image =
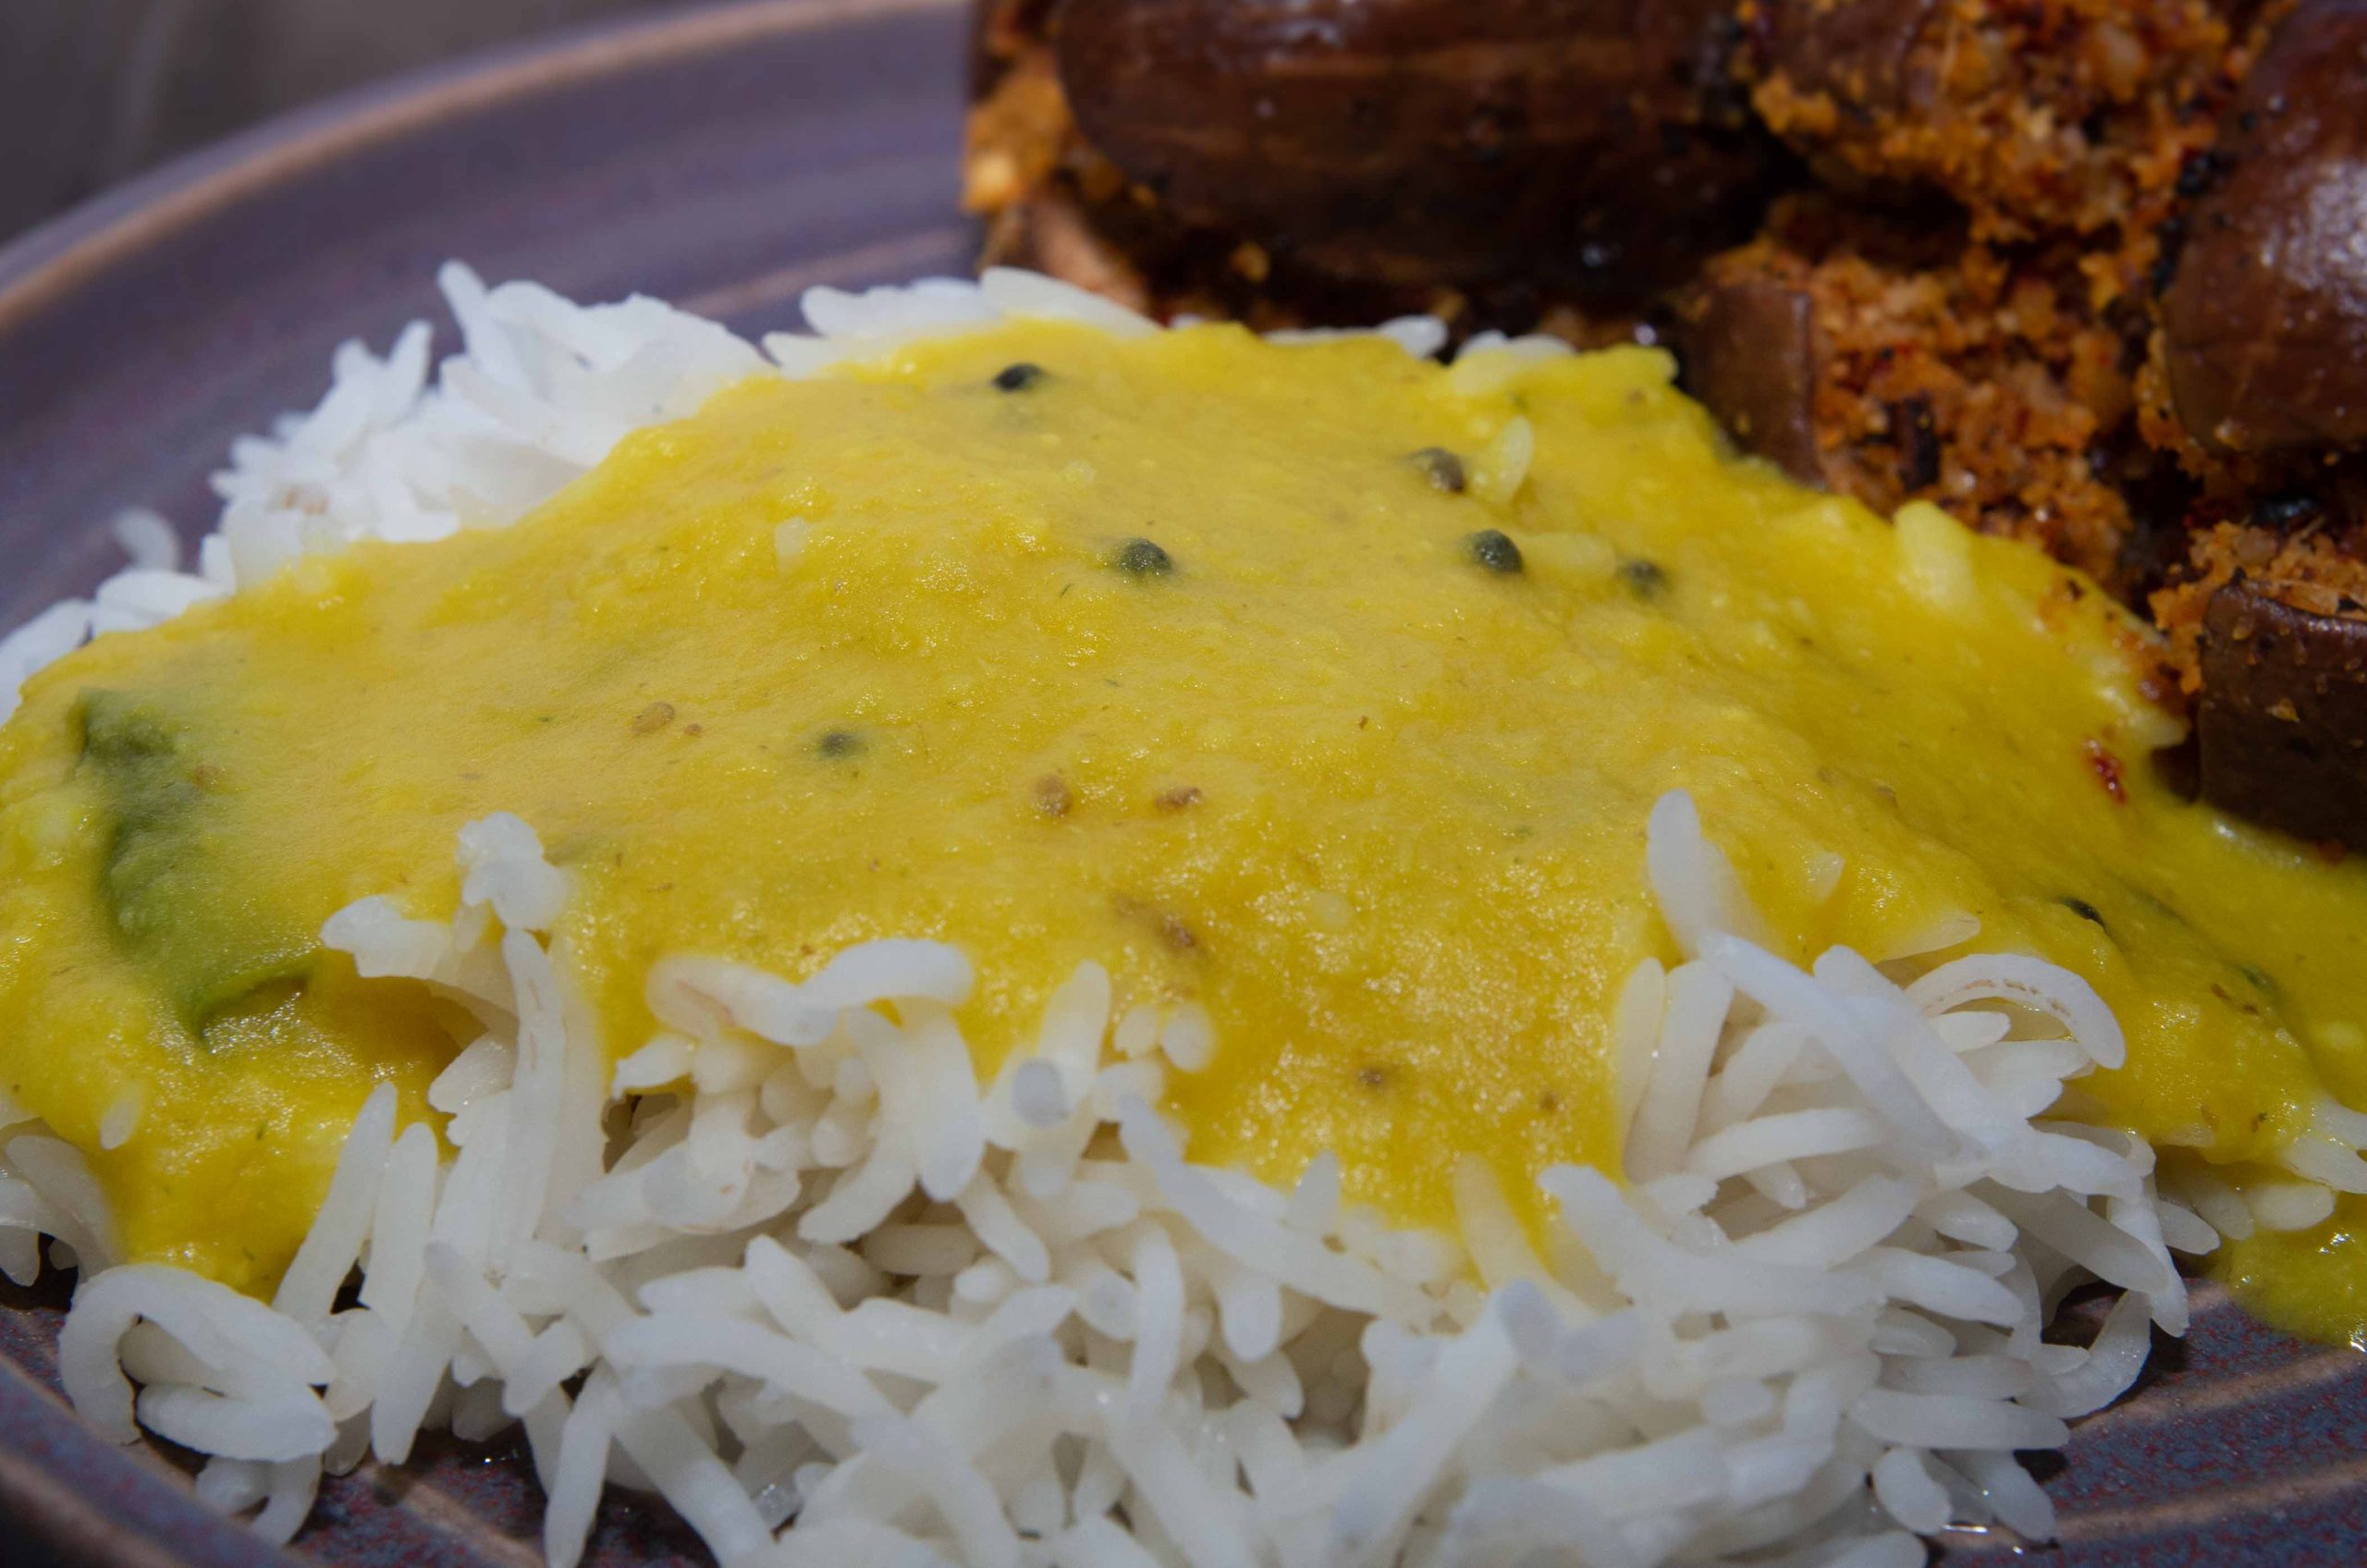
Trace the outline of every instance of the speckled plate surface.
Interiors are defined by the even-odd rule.
[[[204,481],[233,436],[319,397],[334,346],[357,335],[383,347],[407,320],[435,313],[434,266],[460,255],[491,278],[532,276],[582,299],[650,291],[752,331],[791,324],[797,292],[813,282],[864,284],[963,268],[972,236],[954,210],[963,27],[961,0],[764,0],[566,36],[335,102],[180,163],[0,251],[0,625],[96,582],[117,560],[101,523],[121,506],[156,504],[188,525],[208,515]],[[2215,1286],[2201,1285],[2190,1341],[2160,1347],[2148,1380],[2128,1403],[2081,1425],[2066,1454],[2043,1464],[2064,1525],[2053,1547],[1965,1533],[1946,1543],[1948,1568],[1998,1568],[2026,1556],[2069,1568],[2346,1568],[2367,1562],[2367,1355],[2287,1341],[2250,1323]],[[0,1564],[7,1568],[258,1568],[288,1560],[193,1502],[185,1455],[106,1445],[76,1424],[55,1391],[54,1343],[67,1287],[54,1277],[31,1292],[0,1288]],[[297,1551],[321,1564],[537,1565],[540,1494],[521,1454],[445,1446],[399,1476],[365,1468],[328,1486]],[[694,1541],[660,1512],[610,1501],[589,1558],[603,1568],[705,1561]]]

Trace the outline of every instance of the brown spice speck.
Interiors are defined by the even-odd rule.
[[[1186,810],[1203,799],[1203,792],[1198,787],[1186,785],[1167,790],[1157,797],[1157,804],[1159,810],[1171,813]]]
[[[1111,902],[1113,910],[1122,919],[1143,919],[1168,947],[1179,952],[1189,951],[1198,947],[1198,940],[1192,929],[1178,916],[1124,893],[1113,895]]]
[[[1045,816],[1057,819],[1066,816],[1073,807],[1073,793],[1061,776],[1056,773],[1045,776],[1035,782],[1033,791],[1036,807]]]
[[[650,704],[638,713],[631,722],[631,729],[635,735],[656,734],[672,723],[677,712],[671,704],[658,700]]]
[[[1388,1084],[1389,1074],[1385,1069],[1378,1066],[1367,1065],[1357,1070],[1355,1076],[1357,1084],[1366,1089],[1379,1091]]]
[[[2246,1014],[2258,1015],[2261,1010],[2257,1004],[2238,998],[2220,984],[2214,981],[2210,986],[2211,992],[2232,1008]]]
[[[2127,798],[2123,766],[2117,757],[2099,741],[2091,739],[2084,742],[2089,767],[2116,803],[2126,803]]]

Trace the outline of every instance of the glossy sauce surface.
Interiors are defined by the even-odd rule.
[[[2086,1081],[2067,1109],[2227,1162],[2268,1156],[2325,1089],[2367,1105],[2367,878],[2175,799],[2145,765],[2175,728],[2141,694],[2139,634],[2094,593],[2037,556],[1919,511],[1890,523],[1730,458],[1653,353],[1430,366],[1373,341],[1281,349],[1224,327],[1123,341],[1072,326],[1026,323],[920,346],[825,381],[746,384],[686,423],[645,433],[514,527],[320,558],[152,632],[104,637],[36,679],[0,746],[0,1084],[95,1159],[135,1256],[178,1259],[250,1288],[268,1284],[300,1240],[353,1108],[380,1077],[418,1096],[469,1028],[413,986],[357,980],[315,937],[337,908],[383,891],[422,916],[451,910],[458,828],[495,810],[517,813],[574,878],[558,952],[619,1056],[648,1038],[642,976],[662,952],[708,950],[802,976],[850,941],[901,934],[960,943],[981,977],[962,1021],[987,1074],[1081,960],[1103,962],[1128,1005],[1204,1011],[1218,1042],[1206,1070],[1170,1080],[1193,1154],[1287,1182],[1321,1148],[1340,1153],[1349,1192],[1404,1222],[1451,1223],[1454,1157],[1481,1154],[1516,1194],[1556,1160],[1615,1161],[1608,1023],[1620,981],[1642,957],[1674,957],[1643,886],[1644,818],[1662,791],[1686,788],[1791,957],[1839,943],[1912,966],[1974,947],[2034,951],[2091,978],[2129,1033],[2129,1066]],[[146,1107],[129,1142],[103,1150],[98,1129],[129,1088]]]

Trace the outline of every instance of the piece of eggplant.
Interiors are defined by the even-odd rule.
[[[2162,304],[2163,349],[2178,420],[2208,453],[2274,458],[2325,457],[2367,444],[2367,0],[2305,0],[2277,26],[2223,125],[2212,184],[2183,217],[2184,245]]]
[[[1711,410],[1744,447],[1769,459],[1802,484],[1829,488],[1834,484],[1816,432],[1815,403],[1819,361],[1813,300],[1808,290],[1765,273],[1712,270],[1699,285],[1682,294],[1674,309],[1674,337],[1681,357],[1686,390]]]
[[[1735,71],[1733,0],[1071,0],[1052,21],[1062,84],[1084,137],[1180,219],[1249,238],[1302,267],[1352,280],[1396,286],[1482,287],[1514,278],[1596,299],[1644,298],[1684,277],[1699,261],[1748,231],[1782,164],[1772,142],[1753,126]]]
[[[2312,840],[2367,849],[2367,619],[2311,612],[2285,602],[2259,583],[2239,579],[2216,589],[2207,605],[2200,647],[2201,691],[2196,712],[2201,788],[2206,799],[2227,810]]]

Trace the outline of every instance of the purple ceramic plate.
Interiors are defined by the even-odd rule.
[[[319,397],[334,346],[355,335],[384,347],[407,320],[438,314],[431,276],[447,256],[467,259],[490,279],[533,276],[582,299],[649,291],[752,331],[790,324],[803,287],[894,280],[965,266],[973,237],[954,208],[964,29],[962,0],[765,0],[583,32],[340,100],[182,162],[0,251],[0,625],[93,583],[117,562],[102,521],[128,504],[156,504],[188,525],[208,516],[204,480],[234,436]],[[1996,1568],[2028,1555],[2072,1568],[2317,1568],[2367,1563],[2367,1356],[2287,1341],[2250,1324],[2216,1287],[2199,1287],[2195,1331],[2182,1348],[2164,1343],[2139,1394],[2085,1425],[2045,1472],[2064,1521],[2056,1548],[1961,1535],[1948,1542],[1948,1568]],[[54,1344],[66,1291],[54,1278],[31,1293],[0,1288],[0,1565],[254,1568],[288,1561],[194,1503],[181,1455],[107,1445],[78,1426],[56,1393]],[[399,1476],[365,1468],[327,1487],[298,1552],[321,1563],[536,1567],[540,1494],[521,1454],[440,1448]],[[659,1513],[611,1501],[588,1560],[606,1568],[705,1561],[693,1539]]]

